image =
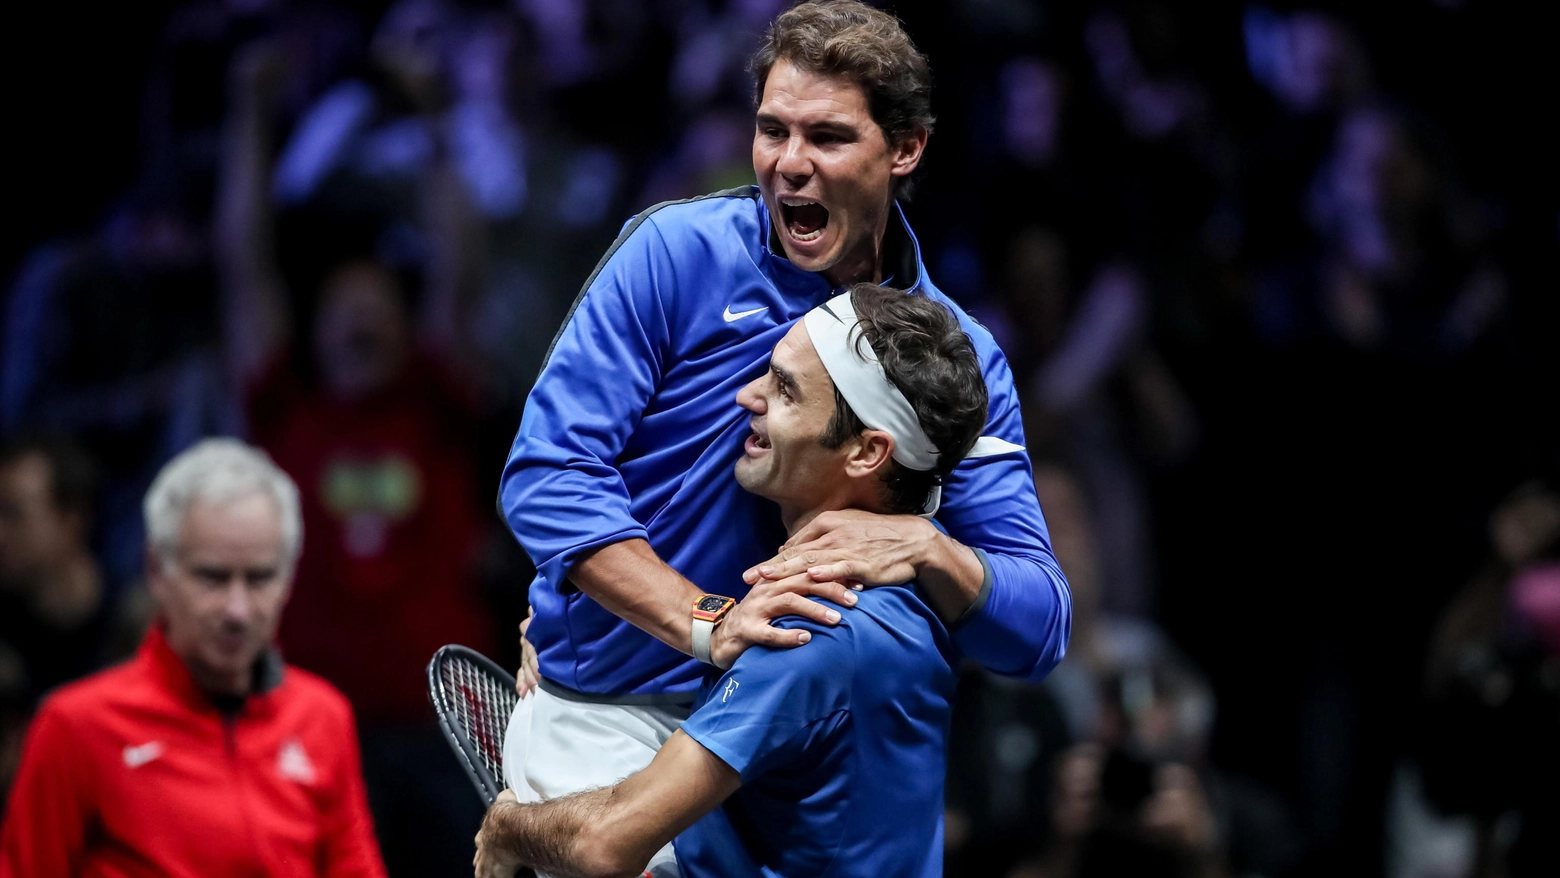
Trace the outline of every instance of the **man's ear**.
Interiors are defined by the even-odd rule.
[[[925,127],[917,127],[913,132],[891,147],[893,155],[892,175],[902,177],[911,174],[918,165],[928,141],[929,133]]]
[[[859,478],[883,474],[892,459],[895,443],[893,437],[885,431],[872,429],[864,430],[853,442],[851,450],[845,462],[845,472],[848,477]]]

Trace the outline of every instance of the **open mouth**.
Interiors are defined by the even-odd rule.
[[[751,455],[770,450],[772,446],[767,438],[760,433],[755,428],[753,433],[747,439],[745,445],[745,451]]]
[[[782,200],[780,205],[782,218],[791,237],[799,242],[805,243],[817,240],[828,225],[829,210],[815,201],[797,200]]]

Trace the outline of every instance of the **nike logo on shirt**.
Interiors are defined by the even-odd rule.
[[[738,312],[733,312],[729,303],[723,313],[723,318],[725,322],[730,323],[742,318],[756,314],[767,310],[767,306],[757,308]]]
[[[126,746],[123,751],[123,758],[126,765],[131,768],[138,768],[163,755],[163,748],[160,742],[152,741],[138,746]]]

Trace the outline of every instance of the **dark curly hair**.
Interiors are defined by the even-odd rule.
[[[873,284],[858,284],[851,289],[853,305],[862,329],[860,337],[874,350],[887,376],[911,404],[924,431],[940,452],[935,468],[926,472],[913,471],[892,460],[884,478],[890,512],[913,515],[924,510],[932,488],[964,458],[981,434],[987,418],[988,396],[978,357],[969,338],[950,308],[934,300]],[[835,449],[867,428],[835,387],[835,411],[820,440],[826,448]]]

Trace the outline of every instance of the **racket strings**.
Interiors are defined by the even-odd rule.
[[[481,667],[460,657],[451,657],[441,668],[446,691],[452,695],[452,713],[461,729],[473,744],[486,769],[496,778],[502,778],[502,745],[509,718],[518,699],[511,685],[498,679]]]

